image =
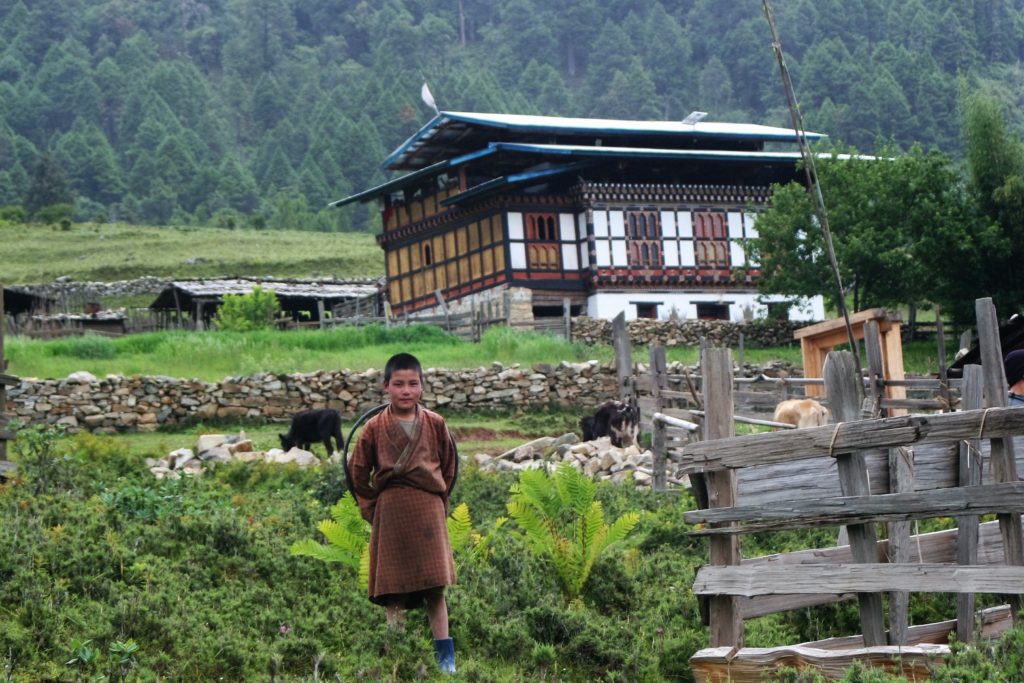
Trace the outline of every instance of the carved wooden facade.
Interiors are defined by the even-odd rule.
[[[439,304],[437,293],[449,304],[513,288],[529,291],[535,316],[551,313],[568,299],[574,312],[609,318],[624,309],[629,316],[741,317],[743,306],[754,307],[758,269],[746,258],[745,241],[756,236],[756,215],[770,200],[770,183],[795,180],[796,152],[763,152],[766,141],[796,141],[791,130],[758,126],[607,121],[442,112],[390,156],[384,167],[411,173],[336,203],[380,199],[383,232],[377,239],[386,252],[387,295],[394,314],[433,311]],[[821,317],[820,301],[808,317]]]

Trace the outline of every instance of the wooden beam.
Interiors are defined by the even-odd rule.
[[[737,468],[811,458],[858,450],[937,442],[954,442],[962,439],[1006,437],[1024,433],[1024,410],[1012,408],[991,408],[987,410],[968,411],[922,416],[904,416],[851,422],[789,431],[754,434],[715,441],[694,442],[683,449],[683,462],[680,473],[704,472],[728,468]]]
[[[1009,483],[905,493],[842,497],[830,499],[794,500],[769,506],[739,506],[723,509],[697,510],[684,513],[684,521],[693,524],[701,523],[752,522],[746,525],[691,531],[690,535],[709,535],[725,533],[751,533],[823,526],[913,520],[955,515],[969,511],[976,514],[1024,512],[1024,482]]]
[[[708,439],[721,439],[735,434],[735,426],[733,418],[733,379],[731,354],[728,349],[716,348],[704,348],[701,358],[705,407],[707,413],[704,423],[704,436]],[[709,623],[709,641],[713,646],[724,645],[739,647],[743,645],[743,623],[737,598],[730,596],[713,596],[708,603]],[[712,507],[732,507],[736,498],[736,480],[734,472],[720,471],[707,474],[708,504]],[[726,567],[737,567],[741,560],[739,541],[737,536],[719,536],[710,540],[710,564]]]
[[[1008,388],[1004,370],[998,321],[995,308],[991,298],[976,299],[976,314],[983,373],[985,402],[989,412],[995,408],[1006,406],[1008,402]],[[1021,541],[1022,533],[1022,520],[1020,514],[1001,514],[998,519],[1003,537],[1007,564],[1024,567],[1024,546]],[[991,461],[994,475],[998,481],[1008,482],[1018,480],[1013,441],[1007,438],[991,438]],[[1019,594],[1021,585],[1008,599],[1013,615],[1015,626],[1021,623],[1022,598]]]
[[[964,515],[957,518],[958,538],[956,546],[956,564],[968,565],[978,564],[979,538],[979,515]],[[958,449],[959,460],[958,475],[958,485],[963,486],[976,486],[982,484],[982,461],[978,439],[960,441]],[[980,365],[968,365],[963,368],[963,382],[961,398],[963,408],[967,410],[982,408],[983,403],[983,378]],[[957,608],[956,631],[958,639],[962,642],[972,642],[974,635],[975,596],[969,592],[956,595]]]
[[[854,593],[842,594],[768,595],[741,599],[740,604],[744,620],[778,612],[837,602],[854,598]],[[930,563],[953,563],[962,544],[959,537],[963,530],[950,529],[910,536],[911,561]],[[854,559],[849,545],[835,547],[805,550],[744,559],[741,566],[783,566],[807,564],[850,564]],[[1002,540],[998,523],[994,521],[984,523],[979,526],[976,561],[971,564],[1004,564]],[[888,541],[880,540],[876,547],[877,562],[887,562]]]
[[[851,351],[830,352],[823,369],[826,389],[833,416],[839,423],[858,421],[862,402],[862,386],[859,374],[859,364]],[[841,489],[845,496],[870,496],[871,490],[863,451],[856,450],[837,454],[837,465]],[[886,644],[881,594],[873,592],[861,592],[858,596],[861,626],[866,645],[878,646]],[[877,544],[876,528],[871,524],[852,524],[847,527],[854,560],[861,563],[874,563]]]
[[[785,667],[812,668],[820,672],[826,680],[839,681],[855,662],[871,667],[881,668],[906,680],[917,681],[931,680],[934,669],[943,663],[950,650],[947,646],[885,646],[835,651],[797,645],[769,648],[743,648],[737,651],[725,647],[709,648],[698,651],[689,660],[696,683],[762,683],[770,678],[773,671]]]
[[[791,565],[782,567],[718,566],[705,565],[698,570],[693,587],[694,595],[723,596],[747,596],[780,594],[859,593],[876,593],[895,590],[928,593],[943,592],[1016,593],[1024,583],[1024,567],[996,565],[899,564],[855,563],[836,565]]]

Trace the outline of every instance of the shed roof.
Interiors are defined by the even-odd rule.
[[[682,147],[761,148],[767,142],[798,142],[797,133],[792,129],[761,125],[703,121],[684,123],[680,121],[646,121],[444,111],[439,113],[388,156],[382,167],[392,170],[417,170],[493,141],[550,142],[567,142],[573,138],[588,138],[591,145],[596,138],[626,140],[648,146],[672,148]],[[825,136],[814,132],[806,132],[806,140],[816,140]]]
[[[3,304],[5,313],[12,315],[41,310],[45,310],[55,303],[54,299],[18,289],[10,287],[3,287]]]
[[[290,280],[233,278],[183,281],[174,281],[168,284],[149,308],[175,308],[175,292],[188,299],[222,299],[226,294],[239,295],[251,293],[256,286],[272,291],[280,298],[334,301],[361,298],[376,295],[381,289],[381,280],[373,278],[345,281],[312,281]]]

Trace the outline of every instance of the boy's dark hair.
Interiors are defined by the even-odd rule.
[[[393,372],[401,370],[416,370],[422,381],[422,369],[419,360],[411,354],[407,353],[399,353],[394,355],[387,361],[384,371],[384,383],[387,384],[390,380]]]

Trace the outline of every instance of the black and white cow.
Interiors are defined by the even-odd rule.
[[[580,424],[584,441],[591,441],[600,437],[609,436],[612,444],[617,447],[623,447],[636,443],[639,432],[640,417],[638,408],[634,405],[630,405],[617,400],[613,400],[605,403],[599,407],[593,416],[588,416],[581,419]]]

